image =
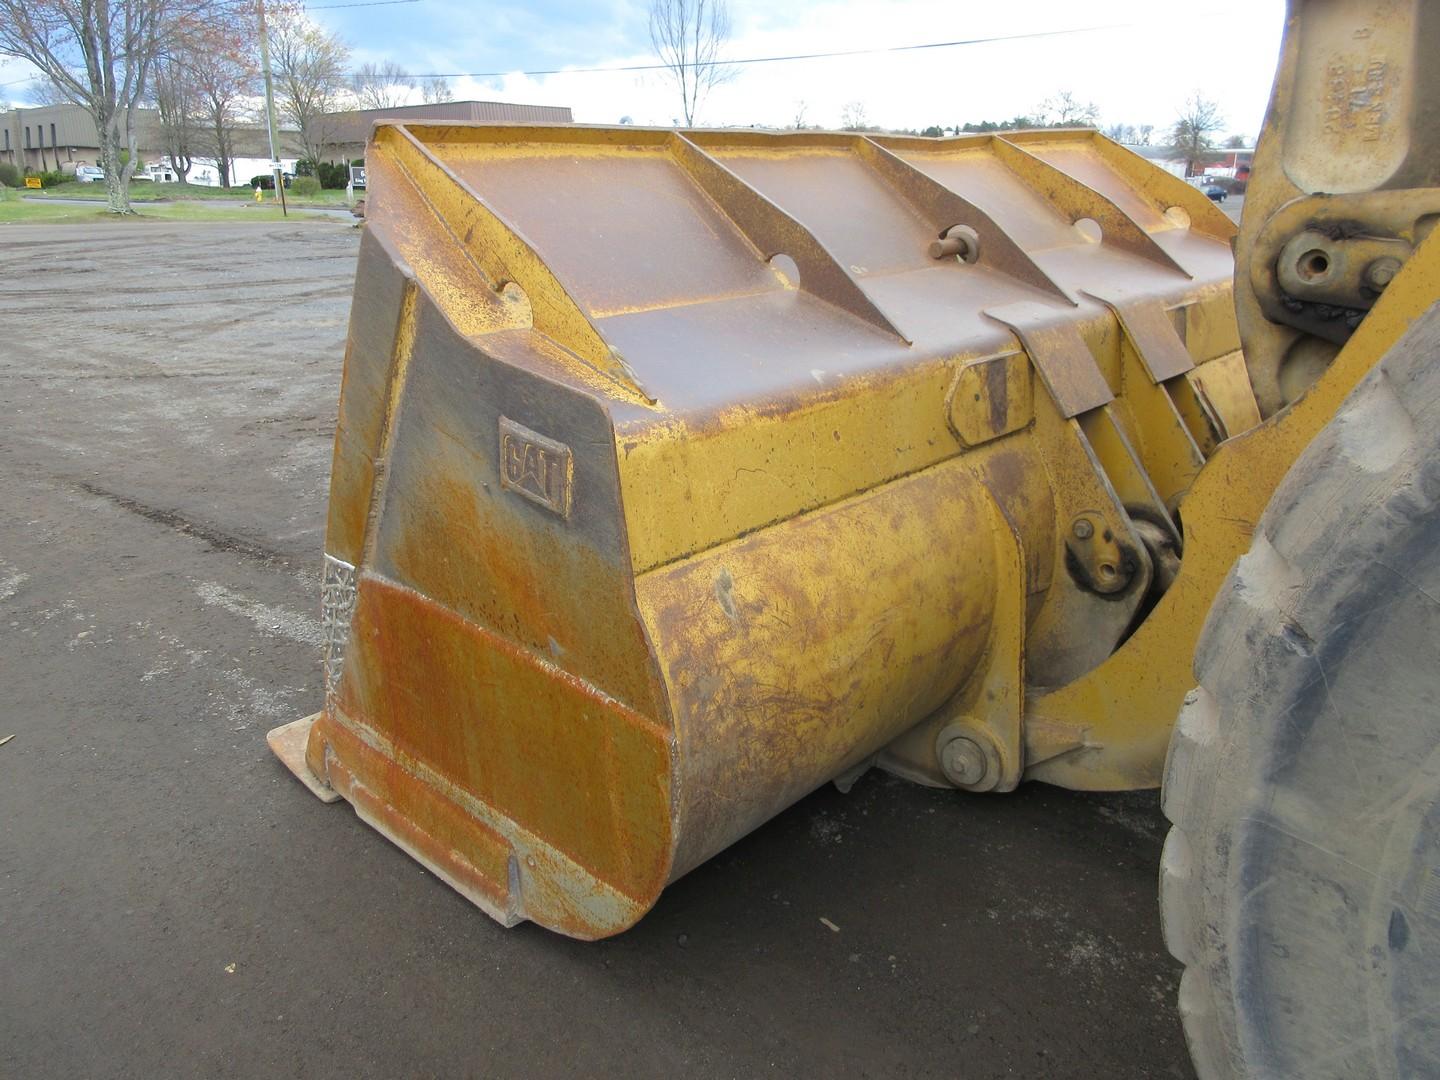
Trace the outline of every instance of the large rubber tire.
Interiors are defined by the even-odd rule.
[[[1383,358],[1289,472],[1259,524],[1251,551],[1236,563],[1209,616],[1194,661],[1199,684],[1181,712],[1167,762],[1163,807],[1174,826],[1166,843],[1161,874],[1162,916],[1168,948],[1185,966],[1179,1005],[1196,1069],[1203,1078],[1440,1077],[1440,308],[1437,304]]]

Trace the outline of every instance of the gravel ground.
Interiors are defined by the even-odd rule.
[[[105,224],[8,227],[0,251],[0,501],[0,739],[0,863],[0,1075],[18,1077],[527,1075],[746,1076],[1185,1077],[1191,1075],[1173,1005],[1178,971],[1163,951],[1154,894],[1163,830],[1155,795],[1084,796],[1034,784],[1004,797],[962,797],[870,774],[847,796],[821,790],[672,887],[636,930],[587,946],[527,926],[504,931],[339,806],[321,806],[266,751],[264,731],[320,707],[318,575],[331,440],[358,232],[344,225]]]

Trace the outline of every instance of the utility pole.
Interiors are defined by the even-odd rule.
[[[288,207],[284,189],[282,165],[277,153],[279,145],[274,100],[265,9],[265,0],[256,0],[263,78],[265,91],[269,144],[274,186],[282,205],[282,216],[288,216]]]

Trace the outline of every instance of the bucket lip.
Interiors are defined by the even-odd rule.
[[[445,779],[428,766],[400,752],[388,738],[356,720],[334,704],[304,722],[309,725],[310,758],[324,762],[325,776],[316,778],[355,809],[357,816],[498,922],[509,927],[526,920],[579,940],[598,940],[628,930],[653,907],[671,877],[674,833],[662,872],[651,887],[638,896],[619,889],[471,793]],[[506,847],[503,873],[486,873],[480,859],[457,849],[452,840],[455,829],[474,840],[476,847]],[[447,841],[419,827],[407,801],[423,800],[443,815],[447,826]]]
[[[306,759],[306,752],[311,730],[323,714],[318,712],[274,728],[267,732],[266,739],[268,747],[288,770],[314,795],[323,803],[330,804],[338,801],[343,797],[329,785],[328,780],[314,772]]]

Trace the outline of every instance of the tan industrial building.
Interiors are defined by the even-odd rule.
[[[72,104],[17,108],[0,114],[0,160],[24,169],[72,171],[78,165],[101,165],[98,132],[87,108]],[[169,162],[157,109],[141,108],[137,110],[137,156],[144,167],[142,175],[158,181],[172,181],[178,178]],[[270,157],[267,134],[263,125],[251,123],[236,125],[232,132],[233,168],[232,183],[243,184],[254,174],[265,172]],[[213,184],[218,182],[214,160],[197,154],[190,175],[191,182]],[[281,158],[291,165],[301,153],[295,131],[281,128]]]
[[[0,159],[22,169],[71,171],[77,165],[100,163],[99,135],[89,111],[81,105],[63,104],[13,109],[0,114]],[[332,114],[327,140],[334,140],[325,156],[332,160],[348,160],[361,157],[372,124],[381,118],[408,121],[566,124],[573,122],[571,108],[486,101],[460,101],[372,110],[359,110]],[[269,144],[262,124],[242,124],[235,128],[236,167],[232,183],[244,184],[252,172],[263,172]],[[148,164],[165,164],[166,152],[156,109],[137,109],[139,160]],[[290,162],[301,155],[298,133],[291,129],[281,130],[281,159]],[[214,171],[214,161],[199,158],[197,163]],[[162,172],[156,179],[169,178]]]
[[[359,110],[333,114],[334,159],[349,160],[362,157],[373,124],[381,119],[403,122],[512,124],[519,123],[569,124],[574,122],[571,107],[467,100],[370,110]]]
[[[49,170],[84,164],[98,164],[100,153],[97,129],[89,111],[81,105],[61,104],[13,109],[0,114],[0,160],[24,169]],[[141,109],[139,119],[139,152],[142,160],[152,160],[162,152],[158,120],[153,110]]]

